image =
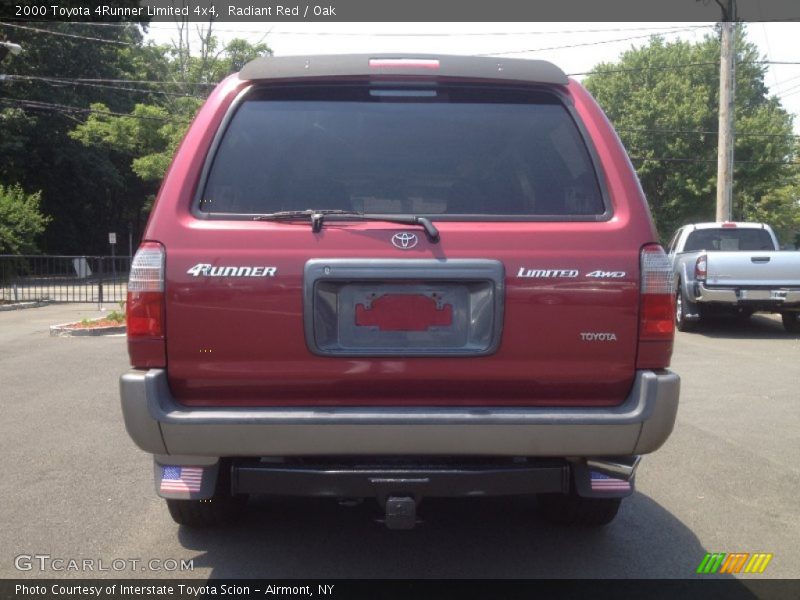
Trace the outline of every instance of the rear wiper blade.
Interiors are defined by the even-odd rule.
[[[343,214],[350,214],[352,211],[333,209],[316,210],[310,209],[304,210],[290,210],[254,216],[254,220],[259,221],[284,221],[305,219],[309,219],[316,215]]]
[[[428,239],[432,243],[438,243],[440,239],[439,231],[427,217],[408,215],[368,214],[354,211],[338,210],[299,210],[297,211],[283,211],[255,217],[255,220],[268,220],[281,221],[286,220],[309,219],[312,226],[312,232],[317,233],[321,230],[324,220],[331,221],[380,221],[420,226],[424,229]]]
[[[438,243],[440,239],[439,231],[427,217],[408,215],[369,214],[357,212],[346,212],[346,211],[320,215],[316,220],[312,218],[312,230],[318,232],[321,228],[323,219],[330,221],[345,221],[349,220],[370,221],[382,221],[387,222],[421,226],[425,231],[428,238],[431,243]]]

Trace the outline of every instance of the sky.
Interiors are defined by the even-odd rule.
[[[278,56],[342,53],[409,52],[467,55],[485,55],[549,60],[569,74],[589,71],[600,62],[614,62],[630,47],[645,45],[652,34],[661,34],[668,40],[680,39],[698,41],[713,31],[714,23],[613,23],[607,22],[527,23],[256,23],[221,22],[214,25],[214,31],[223,42],[236,37],[243,37],[251,42],[265,41]],[[771,23],[748,23],[748,39],[757,45],[765,60],[800,62],[800,23]],[[772,94],[779,96],[785,109],[794,115],[794,131],[800,136],[800,65],[769,65],[765,81]],[[177,34],[175,25],[165,22],[151,24],[149,37],[158,43],[167,43]]]

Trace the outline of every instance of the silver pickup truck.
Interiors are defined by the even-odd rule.
[[[691,224],[680,228],[669,243],[668,251],[675,279],[676,299],[676,326],[680,331],[692,330],[705,315],[714,312],[727,312],[747,318],[756,311],[781,313],[785,330],[794,333],[800,332],[800,251],[780,251],[776,236],[768,225],[757,223],[725,222]]]

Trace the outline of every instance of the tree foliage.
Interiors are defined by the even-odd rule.
[[[603,108],[616,128],[635,164],[661,236],[665,238],[680,225],[691,222],[715,220],[720,41],[716,35],[710,35],[697,44],[683,41],[667,43],[657,36],[646,46],[625,51],[618,63],[600,64],[584,83]],[[734,219],[757,219],[776,225],[786,240],[800,217],[798,205],[797,167],[787,164],[797,160],[797,149],[792,136],[792,117],[782,108],[778,99],[769,95],[764,82],[765,66],[755,46],[747,41],[745,29],[738,28],[736,38],[737,53],[735,115]]]
[[[190,120],[201,104],[201,100],[197,98],[184,98],[174,104],[178,109],[176,113],[170,113],[166,107],[147,104],[136,104],[130,114],[125,116],[110,115],[107,107],[99,102],[90,106],[95,112],[83,123],[70,132],[71,137],[90,147],[98,147],[130,157],[130,169],[144,182],[157,182],[162,179],[183,136]]]
[[[196,56],[191,54],[192,38],[187,21],[179,24],[177,40],[171,45],[151,46],[145,50],[164,56],[161,77],[176,84],[174,89],[183,91],[183,95],[177,94],[165,95],[154,104],[137,103],[128,116],[110,115],[108,107],[102,104],[92,105],[93,112],[84,123],[75,128],[70,134],[73,139],[78,140],[88,147],[102,148],[107,151],[131,157],[130,168],[142,181],[152,184],[161,181],[181,140],[203,100],[197,92],[208,88],[198,86],[216,83],[228,75],[239,70],[249,61],[258,56],[272,53],[266,44],[251,44],[245,40],[236,38],[220,49],[210,26],[196,29],[199,52]]]
[[[135,217],[137,203],[143,195],[142,185],[131,185],[121,165],[106,153],[96,150],[87,151],[79,142],[71,139],[67,133],[85,118],[85,114],[68,107],[88,108],[91,102],[102,102],[113,111],[128,111],[135,103],[131,93],[120,88],[125,86],[96,86],[57,82],[38,78],[134,79],[141,75],[136,64],[136,55],[142,43],[141,29],[134,24],[103,28],[71,23],[37,23],[36,29],[54,32],[49,34],[15,28],[13,41],[23,46],[23,53],[5,58],[2,67],[3,74],[11,75],[0,85],[0,181],[19,185],[25,190],[41,190],[41,209],[53,218],[54,226],[48,227],[42,238],[41,247],[48,252],[81,253],[105,248],[104,237],[120,224]],[[55,34],[106,39],[102,42]]]
[[[15,29],[14,41],[23,45],[24,53],[4,60],[3,73],[13,76],[0,83],[0,181],[20,184],[23,190],[41,190],[42,210],[53,217],[53,226],[46,228],[41,248],[50,253],[98,253],[107,251],[107,232],[124,233],[130,226],[137,239],[146,221],[147,211],[175,150],[200,105],[214,84],[254,57],[271,52],[266,45],[235,40],[221,47],[210,25],[202,27],[186,22],[180,24],[180,41],[169,45],[145,44],[143,33],[147,24],[121,23],[101,28],[79,23],[41,22],[36,27],[50,34]],[[76,79],[103,81],[77,83]],[[136,0],[119,0],[136,5]]]
[[[39,208],[42,193],[26,194],[20,184],[10,186],[0,185],[0,254],[19,254],[34,253],[38,251],[37,238],[44,230],[50,218],[42,214]]]

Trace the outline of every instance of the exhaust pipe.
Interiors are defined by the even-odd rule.
[[[641,455],[633,455],[635,456],[596,458],[586,458],[586,466],[591,470],[602,473],[611,477],[628,481],[632,479],[639,464],[641,459]]]

